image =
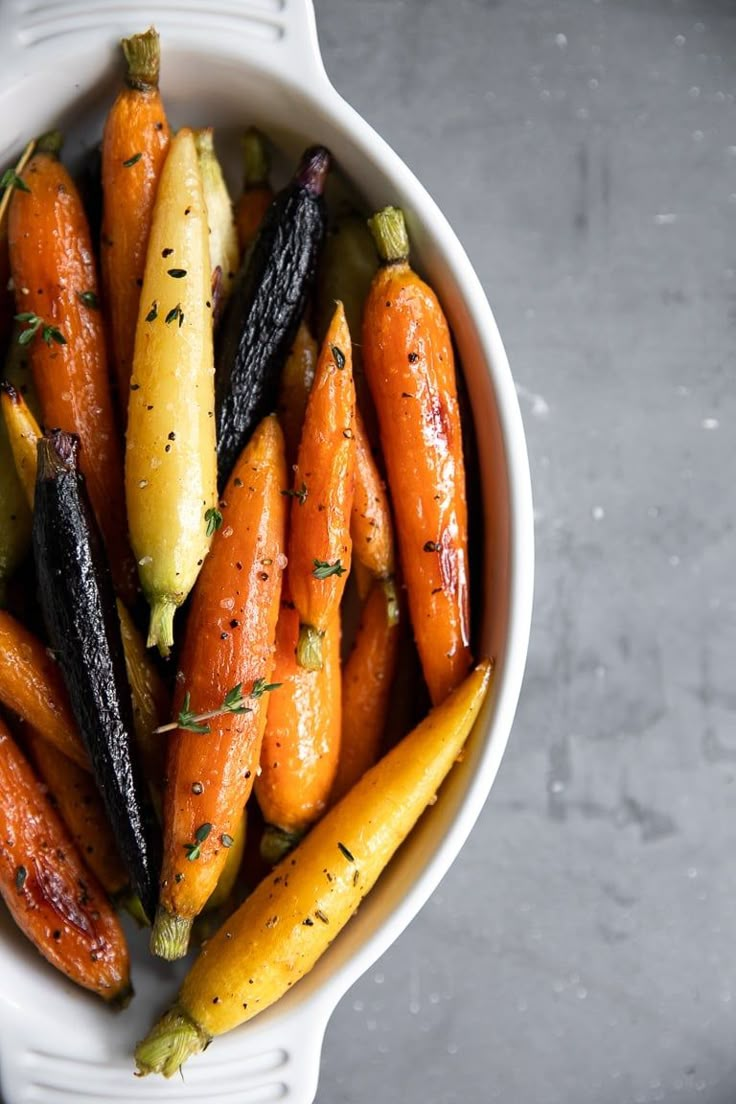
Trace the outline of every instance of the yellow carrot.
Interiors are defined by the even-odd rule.
[[[491,675],[491,661],[482,661],[464,682],[347,794],[260,885],[206,945],[184,981],[178,999],[135,1050],[139,1074],[159,1072],[172,1077],[188,1057],[204,1049],[214,1037],[234,1029],[274,1003],[315,964],[358,907],[439,788],[460,753],[484,699]]]
[[[214,379],[208,221],[194,139],[191,130],[182,129],[173,140],[158,186],[138,319],[128,415],[126,489],[130,533],[142,585],[152,610],[148,643],[166,655],[173,641],[173,617],[190,591],[209,548],[216,500]]]

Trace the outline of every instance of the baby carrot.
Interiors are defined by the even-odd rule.
[[[281,592],[286,504],[281,492],[285,481],[283,438],[275,416],[262,421],[236,465],[219,506],[217,529],[195,591],[187,625],[174,704],[174,717],[167,758],[164,797],[164,851],[159,904],[151,940],[152,951],[166,959],[180,958],[186,951],[192,924],[215,888],[257,771],[266,712],[273,662],[273,646]]]
[[[9,244],[18,320],[25,325],[17,340],[30,349],[33,376],[40,403],[42,423],[74,433],[81,439],[81,468],[103,536],[118,592],[130,600],[135,595],[135,575],[126,535],[121,452],[107,373],[107,358],[89,228],[76,186],[58,158],[62,138],[55,132],[38,140],[36,152],[21,175],[29,191],[14,190],[9,213]]]
[[[375,578],[385,579],[394,575],[394,546],[391,513],[385,486],[374,459],[360,412],[356,409],[354,432],[355,438],[355,485],[350,524],[354,561],[360,562]]]
[[[342,732],[337,772],[331,796],[331,804],[340,799],[379,758],[396,668],[398,640],[398,619],[393,615],[397,604],[395,596],[388,596],[385,587],[376,581],[362,610],[361,620],[352,650],[344,668],[342,680]]]
[[[403,214],[397,208],[388,208],[374,216],[369,222],[383,263],[374,279],[365,308],[363,327],[363,353],[366,375],[377,411],[414,634],[433,703],[437,705],[464,676],[470,666],[465,471],[452,344],[447,322],[434,292],[415,274],[408,263],[409,245]]]
[[[124,935],[114,911],[94,876],[86,869],[70,835],[46,797],[35,774],[0,719],[0,788],[4,796],[0,806],[0,892],[17,926],[51,964],[76,983],[97,993],[108,1002],[124,1005],[131,996],[128,952]]]
[[[297,664],[295,656],[299,632],[299,616],[288,598],[282,604],[277,627],[273,679],[281,685],[279,691],[271,695],[260,758],[261,771],[255,781],[255,793],[266,823],[261,843],[261,854],[272,866],[292,849],[306,831],[325,812],[335,776],[340,748],[341,697],[340,644],[340,617],[335,613],[327,627],[323,641],[323,667],[318,670],[309,670]]]
[[[243,191],[236,204],[235,213],[239,244],[241,253],[245,252],[257,235],[264,216],[274,198],[274,194],[269,182],[270,159],[265,138],[255,127],[250,127],[243,136],[242,141],[244,172]]]
[[[294,983],[307,974],[343,928],[437,792],[462,749],[483,702],[491,676],[491,664],[486,659],[414,731],[374,766],[254,891],[205,946],[181,986],[178,999],[135,1050],[138,1072],[174,1075],[186,1059],[204,1049],[213,1038],[247,1021],[279,999]]]
[[[232,203],[215,150],[212,128],[205,128],[195,132],[195,141],[208,217],[211,277],[212,285],[212,309],[213,323],[216,328],[225,304],[231,292],[235,275],[239,266],[239,248]]]
[[[137,327],[129,405],[125,478],[130,533],[143,589],[151,609],[148,643],[166,655],[173,642],[173,616],[192,588],[210,544],[216,501],[215,423],[209,237],[206,208],[192,130],[181,129],[173,139],[157,191]]]
[[[23,490],[28,506],[33,507],[37,461],[37,442],[41,434],[40,427],[21,393],[9,381],[3,381],[0,385],[0,407],[14,467]]]
[[[314,383],[308,399],[295,473],[290,523],[289,556],[291,594],[301,621],[297,653],[298,664],[316,670],[322,665],[322,638],[331,619],[339,607],[351,561],[350,516],[353,498],[355,449],[354,426],[355,394],[352,376],[351,341],[342,306],[339,301],[320,352]]]
[[[109,111],[105,124],[102,149],[103,222],[101,240],[101,272],[111,331],[112,358],[115,369],[122,422],[126,423],[136,326],[155,196],[170,142],[170,131],[158,86],[160,57],[159,36],[153,27],[145,32],[120,41],[126,64],[125,84]]]
[[[62,675],[55,661],[51,659],[44,645],[7,612],[0,610],[0,702],[8,709],[36,728],[44,737],[75,762],[89,771],[91,765],[76,728]]]

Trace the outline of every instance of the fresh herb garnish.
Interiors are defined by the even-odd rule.
[[[260,678],[255,680],[250,696],[252,698],[261,698],[265,693],[273,691],[281,687],[283,683],[266,683],[266,679]]]
[[[187,843],[183,845],[187,853],[187,857],[189,861],[195,861],[200,857],[201,851],[201,846],[206,840],[210,834],[212,827],[212,823],[204,823],[195,830],[193,843]]]
[[[205,520],[207,524],[206,535],[210,538],[222,525],[223,521],[223,517],[220,511],[212,506],[205,513]]]
[[[181,328],[185,317],[180,304],[178,304],[168,312],[165,318],[165,322],[167,325],[173,322],[178,318],[179,322],[179,327]]]
[[[0,178],[0,190],[5,191],[12,189],[29,193],[31,190],[25,182],[14,169],[10,168],[4,172]]]
[[[82,304],[90,308],[95,310],[99,308],[99,301],[97,295],[94,291],[89,290],[77,294],[77,297]]]
[[[18,344],[26,347],[35,337],[40,330],[43,341],[49,346],[53,343],[67,345],[66,339],[58,328],[50,324],[45,324],[42,318],[31,312],[24,312],[14,316],[15,320],[27,324],[27,328],[18,335]]]
[[[346,361],[344,354],[338,347],[333,345],[331,347],[331,351],[337,368],[341,370],[344,369]]]
[[[123,167],[128,168],[134,166],[137,162],[141,160],[142,156],[142,152],[138,152],[123,162]]]
[[[342,842],[338,841],[337,845],[339,849],[343,855],[349,862],[354,863],[355,861],[354,857],[350,851]]]
[[[280,688],[280,683],[267,684],[263,678],[255,680],[250,694],[244,698],[242,683],[235,684],[224,696],[222,704],[219,708],[200,713],[194,713],[191,709],[190,692],[186,692],[177,720],[158,727],[154,732],[161,734],[178,729],[182,729],[205,735],[211,733],[211,728],[205,723],[210,719],[227,714],[240,715],[252,712],[252,708],[246,704],[247,700],[260,698],[264,693]],[[200,783],[194,783],[193,792],[201,793]],[[198,787],[195,791],[194,786]]]
[[[158,305],[157,300],[154,300],[144,320],[148,323],[153,322],[158,316]]]
[[[339,559],[332,564],[328,562],[316,559],[313,561],[314,565],[312,573],[316,579],[323,580],[335,575],[339,577],[346,573],[346,570],[341,564]]]
[[[296,498],[301,506],[303,505],[308,495],[306,484],[303,481],[299,489],[289,489],[281,491],[282,495]]]

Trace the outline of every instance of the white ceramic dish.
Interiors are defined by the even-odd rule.
[[[330,85],[321,61],[310,0],[27,0],[0,0],[0,164],[8,163],[29,137],[57,124],[70,133],[70,149],[96,139],[119,80],[118,39],[154,23],[161,33],[164,54],[162,88],[173,123],[214,124],[222,134],[256,121],[294,157],[307,143],[326,143],[343,171],[373,209],[393,201],[407,211],[415,262],[438,291],[457,340],[477,428],[486,532],[482,608],[477,593],[473,615],[482,619],[482,649],[498,658],[496,686],[475,729],[465,758],[360,911],[313,972],[273,1009],[225,1038],[187,1066],[184,1080],[134,1079],[132,1049],[174,990],[170,969],[140,952],[134,959],[135,1002],[118,1016],[53,972],[6,921],[0,924],[0,1077],[4,1104],[57,1104],[88,1101],[179,1101],[311,1104],[316,1093],[321,1044],[328,1018],[340,997],[405,928],[439,882],[468,835],[491,788],[507,742],[519,694],[527,650],[533,590],[533,532],[529,470],[521,418],[506,355],[486,298],[463,250],[440,211],[406,166]]]

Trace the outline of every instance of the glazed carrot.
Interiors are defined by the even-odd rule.
[[[47,788],[48,796],[58,811],[85,862],[108,894],[115,899],[127,888],[128,878],[123,865],[98,792],[91,775],[69,759],[30,726],[25,726],[23,733],[25,746],[36,769]]]
[[[8,222],[7,217],[11,196],[16,188],[24,189],[27,185],[20,179],[20,175],[32,156],[35,146],[35,140],[31,140],[25,148],[16,164],[4,172],[0,177],[0,347],[4,347],[9,339],[13,330],[14,302],[12,288],[10,262],[8,243]]]
[[[174,705],[174,724],[167,757],[164,797],[164,853],[159,904],[151,942],[153,952],[171,960],[185,954],[192,923],[215,888],[257,771],[266,713],[265,691],[270,689],[274,640],[281,588],[286,502],[281,493],[285,479],[282,432],[274,415],[261,422],[236,465],[220,503],[221,521],[199,579],[187,624]],[[200,722],[191,719],[205,715],[205,735]]]
[[[356,409],[354,432],[355,438],[355,485],[350,524],[354,560],[359,561],[376,578],[388,578],[394,574],[394,543],[390,508],[385,485],[378,470],[359,411]]]
[[[233,838],[233,842],[226,852],[225,862],[215,887],[207,901],[205,907],[207,912],[222,908],[231,899],[242,864],[247,838],[247,810],[243,808]]]
[[[232,203],[215,150],[212,128],[205,128],[194,132],[195,141],[208,217],[210,260],[212,287],[212,309],[213,325],[217,325],[226,302],[232,290],[234,278],[239,266],[239,247]]]
[[[255,127],[250,127],[243,136],[242,142],[244,169],[244,180],[243,191],[236,204],[235,215],[240,250],[243,254],[256,237],[264,216],[275,196],[269,183],[270,159],[265,138]]]
[[[128,953],[124,935],[116,916],[97,880],[85,867],[68,832],[43,793],[41,784],[0,720],[0,787],[4,796],[0,806],[0,892],[15,922],[46,959],[74,982],[101,995],[105,1001],[125,1004],[131,995]]]
[[[129,528],[143,589],[151,609],[148,647],[156,645],[165,656],[173,642],[173,616],[192,588],[209,547],[216,500],[216,476],[211,284],[207,214],[192,130],[181,129],[174,138],[159,182],[138,319],[128,418],[125,477]]]
[[[395,598],[388,597],[381,582],[375,582],[362,612],[361,621],[351,653],[345,665],[342,678],[342,736],[336,777],[330,799],[332,804],[341,798],[379,758],[396,668],[398,640],[398,621],[394,614]]]
[[[117,589],[131,600],[135,593],[135,574],[127,542],[122,479],[122,459],[107,375],[105,340],[98,300],[98,289],[89,230],[76,186],[58,159],[61,137],[56,133],[39,138],[36,152],[21,176],[30,191],[15,190],[10,204],[9,221],[10,258],[19,320],[26,326],[18,339],[30,347],[33,376],[40,402],[42,423],[77,434],[81,443],[81,469],[85,477],[91,501],[103,534]]]
[[[470,664],[465,473],[452,344],[447,322],[434,292],[409,268],[409,245],[403,215],[397,208],[387,208],[369,221],[383,263],[372,284],[364,312],[363,353],[366,375],[377,411],[414,634],[433,703],[438,704],[464,677]]]
[[[0,406],[15,469],[28,505],[33,507],[37,462],[37,442],[41,435],[41,430],[22,394],[9,381],[3,381],[0,385]]]
[[[117,605],[128,680],[131,694],[136,745],[141,764],[156,810],[160,811],[166,744],[165,738],[155,731],[169,712],[169,696],[164,683],[146,651],[145,645],[127,608],[118,600]]]
[[[296,462],[308,397],[314,380],[317,357],[317,346],[306,323],[301,321],[295,340],[281,376],[277,412],[284,435],[288,470],[291,471],[292,465]]]
[[[288,599],[282,606],[277,627],[273,680],[281,685],[279,691],[271,695],[260,758],[261,771],[255,781],[255,793],[266,823],[261,843],[261,854],[272,866],[292,849],[307,830],[325,812],[335,776],[340,748],[341,703],[340,630],[339,612],[332,616],[323,639],[323,667],[318,670],[309,670],[297,664],[295,656],[299,632],[299,616]]]
[[[40,734],[75,762],[89,771],[91,767],[73,718],[61,672],[43,644],[6,611],[0,611],[0,702],[8,709],[36,728]]]
[[[152,28],[143,33],[121,41],[126,64],[125,87],[120,91],[106,118],[102,149],[103,214],[101,260],[102,278],[111,331],[111,345],[123,425],[126,421],[137,319],[155,196],[170,142],[170,130],[158,87],[160,54],[158,33]]]
[[[438,790],[461,751],[484,700],[491,674],[491,662],[483,661],[453,693],[379,763],[311,830],[294,851],[264,880],[205,946],[183,983],[177,1000],[135,1051],[140,1074],[158,1072],[171,1077],[187,1058],[205,1048],[214,1036],[226,1033],[271,1005],[312,968],[356,910]]]
[[[325,630],[340,604],[351,559],[350,515],[353,497],[355,448],[354,429],[355,394],[352,376],[351,342],[342,306],[339,301],[320,352],[314,383],[308,399],[296,468],[290,522],[289,554],[291,595],[301,620],[296,660],[303,666],[316,670],[322,665],[321,644]]]

